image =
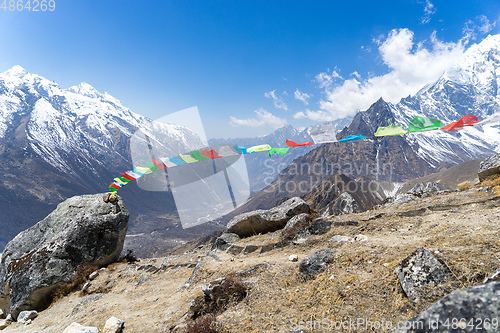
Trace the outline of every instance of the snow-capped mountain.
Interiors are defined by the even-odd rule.
[[[402,99],[397,105],[390,105],[396,122],[405,125],[415,116],[420,115],[440,119],[447,123],[458,120],[464,115],[471,114],[483,119],[494,113],[500,113],[500,35],[486,37],[481,43],[471,46],[465,53],[463,59],[440,77],[437,81],[422,88],[416,95]],[[406,140],[417,154],[434,168],[443,163],[452,165],[500,151],[500,130],[498,126],[475,126],[466,128],[457,133],[451,133],[440,131],[410,134],[406,136]]]
[[[204,145],[198,136],[185,127],[176,125],[156,122],[132,112],[121,104],[117,99],[106,93],[100,93],[86,82],[64,90],[54,82],[28,72],[19,65],[0,74],[0,248],[21,230],[36,223],[52,210],[57,203],[70,196],[91,193],[105,192],[111,180],[120,173],[133,168],[129,142],[134,133],[139,130],[157,141],[156,146],[161,146],[163,151],[176,155]],[[155,213],[155,209],[176,212],[171,195],[167,193],[139,193],[136,184],[131,184],[129,188],[121,193],[131,210],[131,230],[137,226],[135,218]]]
[[[28,144],[35,153],[55,168],[75,176],[79,175],[68,159],[68,153],[72,154],[75,161],[79,163],[79,168],[92,168],[94,162],[101,164],[104,157],[109,156],[111,152],[127,160],[123,150],[117,152],[114,138],[117,131],[128,137],[132,136],[138,129],[146,133],[161,132],[166,134],[165,143],[172,153],[185,152],[190,148],[201,144],[199,138],[185,127],[169,124],[154,122],[142,116],[133,113],[122,105],[117,99],[106,93],[101,93],[87,83],[65,89],[61,89],[56,83],[34,74],[29,73],[20,66],[16,66],[0,75],[0,138],[5,138],[20,123],[24,123],[24,133],[17,133],[25,136]]]

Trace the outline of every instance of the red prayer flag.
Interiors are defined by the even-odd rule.
[[[116,189],[120,189],[121,187],[113,183],[114,184],[112,184],[108,186]]]
[[[126,173],[123,173],[121,176],[126,179],[130,181],[136,180],[135,179],[135,178],[131,176]]]
[[[465,115],[459,120],[455,122],[453,122],[439,129],[449,131],[457,131],[467,126],[473,126],[474,124],[479,122],[479,120],[476,116],[472,115]]]
[[[220,158],[219,154],[213,149],[204,149],[201,154],[205,157],[208,158],[212,159],[216,158]]]
[[[152,162],[158,169],[162,170],[167,168],[163,163],[158,160],[153,160]]]
[[[313,145],[313,143],[311,142],[306,142],[299,144],[293,141],[287,139],[286,141],[286,145],[289,147],[297,147],[302,146]]]

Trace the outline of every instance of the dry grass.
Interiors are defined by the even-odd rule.
[[[68,295],[73,292],[81,289],[81,288],[88,280],[90,274],[98,269],[98,266],[92,265],[87,264],[80,267],[78,269],[75,273],[70,282],[64,283],[57,289],[55,291],[52,295],[53,302],[63,297]]]
[[[228,276],[219,284],[214,287],[212,291],[211,297],[205,295],[196,297],[195,302],[200,306],[193,312],[192,317],[194,319],[208,315],[215,315],[224,312],[228,307],[233,306],[245,298],[247,294],[247,288],[237,279],[232,276]]]
[[[466,181],[464,182],[463,182],[457,185],[457,187],[458,189],[463,190],[468,189],[474,186],[470,181]]]
[[[208,314],[188,322],[184,333],[218,333],[223,332],[223,324],[216,322],[216,316],[212,314]]]
[[[495,175],[491,175],[484,180],[480,183],[480,186],[489,186],[493,187],[500,186],[500,174],[493,174]]]

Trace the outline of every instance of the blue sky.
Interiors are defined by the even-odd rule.
[[[84,82],[109,93],[135,112],[155,119],[182,109],[198,106],[208,137],[227,137],[263,135],[284,124],[302,127],[319,121],[343,117],[364,109],[380,97],[395,102],[436,78],[473,43],[479,42],[488,34],[500,34],[500,1],[452,1],[420,0],[374,1],[197,1],[130,1],[126,0],[80,1],[55,0],[56,8],[53,12],[0,11],[0,72],[17,65],[58,83],[64,88]]]

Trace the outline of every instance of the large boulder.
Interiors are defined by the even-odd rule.
[[[436,286],[452,278],[452,274],[446,265],[424,248],[418,248],[409,256],[402,261],[396,268],[396,273],[400,281],[403,290],[411,302],[418,303],[422,295],[426,293],[426,288]]]
[[[500,174],[500,154],[496,155],[485,158],[482,162],[481,160],[480,166],[478,172],[478,177],[481,182],[489,176],[495,174]]]
[[[285,201],[285,202],[280,205],[269,210],[258,210],[238,215],[229,222],[227,226],[227,232],[234,233],[241,237],[247,237],[255,234],[271,232],[283,228],[290,219],[294,216],[303,213],[310,213],[311,210],[309,206],[305,201],[298,197],[294,197]]]
[[[499,332],[500,304],[500,282],[493,282],[461,290],[457,290],[444,297],[416,316],[401,324],[395,332],[401,333],[450,332]]]
[[[117,260],[122,250],[128,226],[129,214],[121,198],[117,197],[113,202],[104,202],[102,194],[73,197],[58,205],[56,209],[45,218],[32,227],[23,231],[7,244],[2,255],[0,263],[0,294],[7,298],[10,305],[10,311],[15,319],[22,310],[42,310],[49,305],[51,294],[65,282],[69,282],[79,268],[85,264],[91,264],[99,266],[108,264]]]

